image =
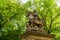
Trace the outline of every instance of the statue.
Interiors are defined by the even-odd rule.
[[[39,30],[40,29],[45,25],[43,20],[39,18],[37,13],[36,10],[36,8],[33,12],[33,13],[30,11],[27,12],[27,16],[29,20],[27,24],[30,29],[33,30],[31,29],[35,30]]]

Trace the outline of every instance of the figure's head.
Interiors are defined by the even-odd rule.
[[[33,16],[36,17],[38,16],[38,12],[37,14],[36,9],[34,9],[33,14],[34,12]]]
[[[30,15],[32,15],[32,12],[30,11],[27,12],[27,17]]]

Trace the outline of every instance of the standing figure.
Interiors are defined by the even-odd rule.
[[[29,20],[28,24],[32,29],[33,25],[34,17],[32,12],[30,11],[28,11],[27,14],[27,16]]]
[[[30,11],[28,11],[27,16],[29,20],[27,24],[29,25],[27,26],[30,30],[30,28],[34,30],[38,30],[42,28],[45,24],[43,20],[39,18],[37,13],[35,9],[33,13]]]

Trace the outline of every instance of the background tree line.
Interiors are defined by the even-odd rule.
[[[2,0],[4,1],[0,0],[0,40],[20,40],[20,37],[19,36],[24,33],[24,32],[26,28],[26,23],[28,20],[26,16],[26,14],[28,10],[33,11],[36,7],[36,9],[38,13],[39,18],[42,18],[44,20],[45,24],[45,28],[46,32],[50,33],[51,34],[55,34],[56,36],[55,40],[60,40],[60,7],[57,7],[56,0],[29,0],[25,3],[22,3],[21,0],[20,1],[20,2],[17,0],[18,1],[12,0]]]

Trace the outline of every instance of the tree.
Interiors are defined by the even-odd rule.
[[[48,33],[51,33],[53,31],[51,30],[53,26],[55,23],[53,22],[57,22],[55,20],[59,19],[60,13],[57,12],[58,8],[57,10],[56,1],[54,0],[46,0],[42,1],[44,0],[37,1],[39,0],[35,1],[37,0],[34,1],[38,12],[41,19],[42,18],[45,22],[45,26],[47,29]],[[58,20],[57,24],[59,22]]]
[[[29,10],[33,11],[35,7],[38,13],[38,16],[42,19],[44,20],[45,24],[45,29],[49,34],[53,34],[57,35],[57,38],[56,39],[58,40],[58,37],[60,37],[59,35],[60,33],[59,34],[60,30],[59,32],[60,26],[60,20],[59,22],[60,18],[60,8],[56,6],[56,0],[28,0],[28,2],[24,3],[26,4],[16,2],[15,0],[10,0],[6,1],[8,0],[2,0],[4,1],[0,0],[0,39],[3,40],[20,40],[19,36],[25,31],[26,23],[28,20],[26,16],[26,12]]]
[[[2,0],[4,1],[0,0],[0,5],[1,3],[0,8],[0,40],[20,40],[20,37],[19,37],[23,32],[24,30],[22,29],[25,29],[25,22],[26,24],[25,18],[26,8],[22,7],[22,5],[17,3],[18,2],[10,0],[6,1],[8,0]]]

